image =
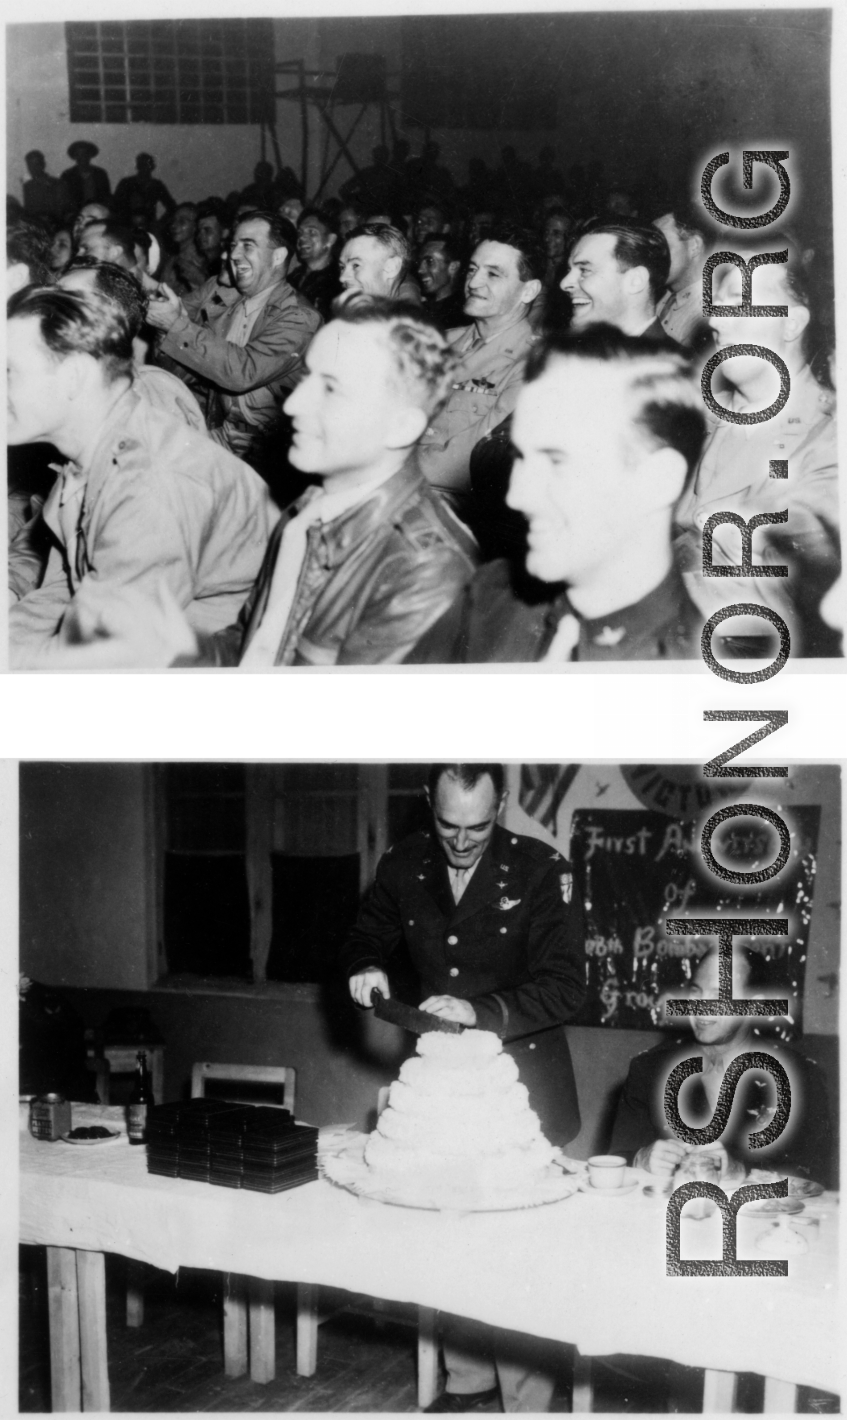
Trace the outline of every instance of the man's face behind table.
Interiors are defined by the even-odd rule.
[[[703,1045],[727,1045],[737,1042],[749,1033],[753,1020],[745,1017],[691,1016],[689,1021],[694,1038]],[[711,953],[702,960],[694,975],[690,992],[692,998],[717,999],[719,987],[719,963],[717,954]],[[746,988],[747,974],[740,961],[735,966],[735,977],[734,986],[739,997],[744,998],[753,994]]]
[[[474,865],[484,853],[493,833],[501,805],[490,776],[486,774],[470,789],[464,788],[460,782],[446,773],[438,781],[434,798],[430,801],[435,832],[448,863],[455,868],[468,868]]]
[[[568,358],[553,359],[540,377],[520,390],[511,437],[517,451],[507,498],[509,506],[525,515],[529,524],[527,568],[532,575],[550,583],[567,582],[576,587],[615,565],[617,557],[638,533],[655,506],[657,490],[640,462],[648,451],[631,420],[623,377],[607,363]]]
[[[336,320],[319,329],[306,354],[307,374],[285,402],[285,412],[293,417],[294,435],[289,459],[299,470],[326,477],[376,468],[389,449],[410,446],[423,431],[427,416],[414,408],[404,391],[384,331],[377,323],[356,325]]]

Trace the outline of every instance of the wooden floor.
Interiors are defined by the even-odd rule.
[[[277,1286],[276,1379],[264,1386],[245,1378],[230,1380],[223,1373],[220,1277],[186,1269],[177,1277],[145,1268],[145,1323],[140,1329],[125,1327],[126,1274],[123,1259],[107,1257],[107,1324],[112,1411],[129,1412],[273,1411],[414,1413],[416,1409],[414,1309],[395,1308],[387,1318],[376,1317],[367,1299],[351,1299],[350,1294],[321,1291],[321,1301],[332,1313],[319,1330],[317,1375],[307,1380],[296,1375],[294,1352],[294,1288],[281,1283]],[[611,1357],[594,1364],[595,1412],[638,1414],[699,1411],[702,1397],[702,1373],[668,1363]],[[22,1248],[20,1292],[20,1412],[29,1413],[50,1411],[50,1393],[45,1261],[43,1248]],[[800,1411],[813,1414],[839,1414],[838,1398],[803,1389],[800,1396]],[[570,1412],[570,1348],[562,1347],[562,1374],[551,1409],[558,1413]],[[761,1410],[761,1381],[742,1377],[738,1409],[751,1413]]]

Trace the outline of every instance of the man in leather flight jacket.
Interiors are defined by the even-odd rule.
[[[442,334],[414,308],[366,295],[346,302],[333,320],[318,331],[306,355],[306,374],[285,403],[295,431],[289,461],[318,480],[285,513],[274,531],[261,570],[236,622],[211,635],[196,634],[168,598],[120,610],[104,595],[84,608],[85,621],[97,624],[97,636],[112,639],[114,665],[238,665],[246,669],[268,669],[277,666],[400,663],[473,576],[477,548],[472,535],[434,491],[418,468],[415,446],[449,390],[455,359]]]

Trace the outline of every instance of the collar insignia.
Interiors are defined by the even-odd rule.
[[[626,628],[623,626],[616,627],[604,626],[602,632],[593,638],[595,644],[599,646],[613,647],[618,645],[626,635]]]

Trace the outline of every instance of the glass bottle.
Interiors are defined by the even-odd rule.
[[[147,1063],[146,1051],[138,1051],[136,1070],[128,1107],[128,1136],[130,1145],[140,1145],[146,1142],[148,1107],[154,1103],[150,1078]]]

